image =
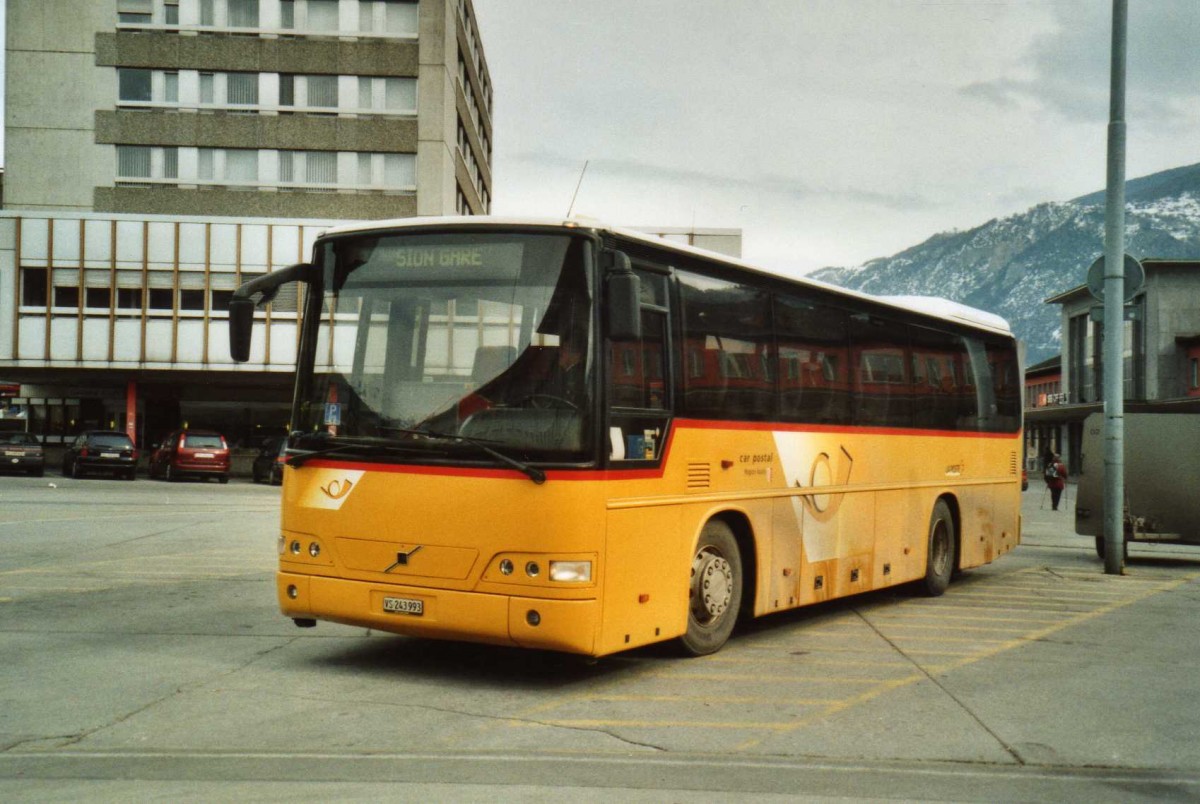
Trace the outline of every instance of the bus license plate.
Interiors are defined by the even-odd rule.
[[[385,612],[407,614],[419,616],[423,614],[423,601],[415,599],[388,597],[383,597],[383,608]]]

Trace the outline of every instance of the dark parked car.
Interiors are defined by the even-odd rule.
[[[224,437],[213,431],[179,430],[168,434],[150,457],[149,473],[152,478],[162,477],[171,482],[187,476],[202,478],[216,478],[222,483],[228,483],[230,468],[230,453]]]
[[[282,481],[284,463],[286,458],[287,439],[282,437],[273,437],[265,440],[252,464],[252,475],[254,482],[269,482],[273,485],[280,485]]]
[[[33,435],[23,432],[0,432],[0,469],[11,471],[22,471],[33,476],[42,477],[44,472],[44,453],[41,444]]]
[[[131,481],[135,479],[138,453],[131,439],[124,432],[108,431],[87,431],[77,436],[64,454],[62,468],[63,475],[78,478],[87,473],[108,473]]]

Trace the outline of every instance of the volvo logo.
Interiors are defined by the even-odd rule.
[[[383,571],[388,573],[400,566],[407,566],[409,562],[409,558],[421,549],[421,545],[417,545],[406,551],[398,551],[396,555],[396,561]]]
[[[333,480],[326,486],[321,486],[320,489],[327,497],[334,500],[338,500],[348,495],[354,484],[349,480]]]

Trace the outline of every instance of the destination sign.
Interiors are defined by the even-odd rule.
[[[356,270],[351,281],[355,284],[381,282],[391,280],[447,282],[475,280],[490,281],[515,281],[520,277],[524,248],[522,243],[506,242],[467,244],[457,243],[420,245],[410,240],[406,242],[382,242],[373,251],[367,263]]]

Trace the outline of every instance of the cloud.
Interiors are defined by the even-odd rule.
[[[847,202],[896,210],[931,209],[940,205],[933,199],[912,191],[886,192],[879,189],[848,185],[813,185],[800,178],[781,175],[739,175],[727,172],[709,171],[627,159],[606,158],[587,161],[585,182],[616,181],[625,186],[648,185],[666,185],[711,194],[728,194],[749,193],[775,195],[792,202],[810,200]],[[579,174],[585,166],[580,161],[565,154],[533,150],[511,154],[509,158],[514,166],[550,168]]]
[[[1109,5],[1101,2],[1065,3],[1051,6],[1055,27],[1032,38],[1026,57],[1029,77],[1008,76],[961,85],[959,95],[1004,109],[1033,107],[1056,115],[1069,122],[1091,122],[1108,119],[1111,70],[1112,22]],[[1176,127],[1194,124],[1200,104],[1200,59],[1196,57],[1195,43],[1200,37],[1200,4],[1192,0],[1156,0],[1152,3],[1134,4],[1130,10],[1127,28],[1126,81],[1127,118],[1141,120],[1144,124]]]

